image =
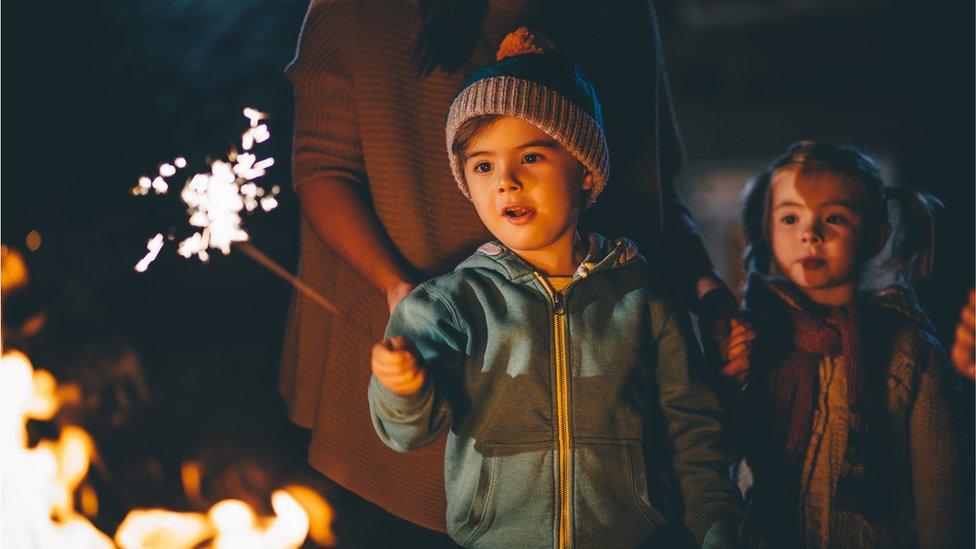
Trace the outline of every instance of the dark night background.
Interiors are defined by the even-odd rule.
[[[208,266],[178,257],[171,242],[145,274],[133,270],[151,236],[186,223],[177,198],[134,197],[128,192],[140,175],[153,175],[160,163],[183,154],[199,170],[205,157],[223,157],[246,125],[240,109],[248,105],[270,113],[271,142],[262,150],[278,161],[266,181],[283,186],[279,209],[244,221],[256,245],[293,271],[297,258],[298,201],[290,189],[291,87],[281,72],[292,57],[307,1],[97,0],[89,2],[18,2],[5,5],[2,46],[4,50],[2,240],[25,252],[32,278],[30,291],[5,305],[5,320],[33,309],[48,311],[48,328],[31,349],[35,363],[63,377],[87,379],[93,390],[112,393],[115,381],[90,370],[132,351],[139,357],[149,397],[132,397],[127,407],[107,396],[88,422],[110,471],[100,525],[111,533],[124,510],[137,504],[188,508],[179,493],[179,463],[190,458],[209,463],[211,500],[247,492],[260,501],[263,491],[290,478],[324,486],[304,465],[305,434],[288,423],[277,390],[277,361],[291,291],[287,285],[240,253],[215,257]],[[929,309],[946,343],[974,274],[974,3],[957,1],[940,5],[882,1],[762,2],[665,0],[657,3],[675,103],[690,162],[680,184],[723,274],[732,284],[738,279],[735,199],[747,177],[793,141],[810,137],[852,141],[880,155],[894,183],[923,187],[944,200]],[[361,508],[339,506],[339,537],[350,546],[374,543]],[[25,237],[34,228],[44,240],[37,252],[26,252]],[[104,422],[105,407],[122,407],[124,421]],[[256,463],[265,475],[253,476],[240,462]],[[134,393],[124,379],[122,392]]]

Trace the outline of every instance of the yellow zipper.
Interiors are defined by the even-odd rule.
[[[570,547],[571,543],[570,514],[570,488],[569,459],[570,443],[568,387],[569,379],[568,364],[566,356],[566,334],[564,305],[562,299],[568,289],[574,284],[575,279],[558,293],[540,273],[536,272],[535,275],[547,292],[553,304],[553,325],[556,389],[557,421],[557,435],[559,451],[559,487],[560,513],[558,546],[562,549]]]

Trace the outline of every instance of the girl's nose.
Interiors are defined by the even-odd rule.
[[[806,228],[803,232],[801,238],[802,243],[807,244],[818,244],[822,243],[823,239],[821,232],[818,226],[813,225]]]

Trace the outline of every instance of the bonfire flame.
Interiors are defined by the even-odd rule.
[[[7,547],[94,548],[113,548],[111,540],[92,525],[90,521],[73,510],[70,498],[86,472],[92,447],[90,438],[81,429],[65,428],[57,442],[46,441],[29,449],[26,423],[28,419],[50,419],[58,409],[54,394],[56,387],[49,373],[34,370],[29,360],[24,354],[14,351],[4,355],[0,363],[0,386],[2,390],[2,457],[4,465],[2,472],[3,545]]]
[[[208,513],[182,513],[159,509],[137,509],[129,512],[116,533],[113,541],[73,508],[74,496],[87,474],[94,447],[91,437],[78,426],[64,426],[57,441],[41,441],[34,449],[29,447],[26,425],[29,419],[51,420],[59,409],[57,382],[49,372],[34,369],[25,354],[14,351],[4,355],[0,364],[2,400],[2,509],[3,513],[2,546],[9,547],[74,548],[99,549],[118,546],[124,549],[191,549],[205,544],[215,549],[234,548],[299,548],[309,536],[320,545],[330,546],[336,544],[331,529],[332,509],[319,494],[304,486],[288,486],[271,494],[271,503],[275,517],[258,517],[248,505],[239,500],[224,500],[211,507]],[[92,515],[97,514],[97,498],[90,486],[83,484],[79,493],[83,510]],[[184,481],[193,476],[194,467],[188,467],[184,473]]]

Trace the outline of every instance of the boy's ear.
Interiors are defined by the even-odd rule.
[[[589,170],[584,168],[584,176],[582,182],[582,189],[588,191],[592,189],[595,183],[595,179],[593,173]]]

